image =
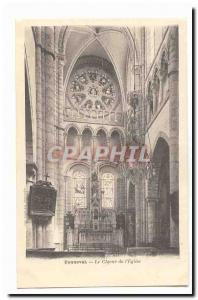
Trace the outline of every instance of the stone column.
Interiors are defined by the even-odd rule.
[[[146,107],[144,104],[145,95],[145,91],[143,87],[144,87],[146,74],[145,70],[146,68],[146,64],[145,45],[146,31],[145,27],[141,29],[141,51],[142,55],[141,56],[141,87],[142,95],[140,95],[142,111],[141,110],[142,127],[145,132],[146,126],[146,122],[147,116]]]
[[[145,176],[144,189],[144,195],[145,199],[144,197],[145,207],[145,244],[149,243],[148,242],[148,200],[147,202],[148,196],[148,180],[147,176]]]
[[[145,239],[148,245],[152,245],[156,240],[156,213],[156,206],[158,199],[158,170],[152,166],[152,168],[150,172],[147,176],[145,189],[146,213],[147,214],[145,217],[147,223],[146,226],[146,237]]]
[[[150,110],[150,106],[147,100],[146,99],[147,103],[147,107],[146,105],[147,112],[146,110],[147,116],[147,126],[149,124],[150,120],[150,113],[151,115]]]
[[[84,135],[80,134],[77,134],[77,137],[75,147],[76,145],[77,149],[78,156],[82,150],[82,144],[83,146],[82,140],[82,136]]]
[[[91,146],[91,150],[93,155],[92,156],[93,161],[94,160],[96,149],[98,145],[97,136],[92,136]]]
[[[174,193],[178,194],[179,188],[179,128],[179,119],[178,82],[178,27],[171,27],[169,35],[169,56],[168,71],[169,93],[170,96],[169,105],[170,143],[169,145],[170,149],[170,196],[174,195]],[[172,216],[173,211],[172,210],[174,203],[171,203],[170,229],[170,246],[177,248],[179,247],[179,223],[175,222]],[[177,203],[178,199],[175,200]]]
[[[139,224],[135,223],[137,224],[135,225],[139,227],[139,243],[138,241],[139,246],[142,246],[144,244],[145,236],[145,227],[144,229],[145,223],[145,218],[144,201],[144,186],[143,175],[141,170],[139,170],[138,181],[138,198],[139,196],[138,203],[138,214]],[[137,211],[136,212],[137,214]]]
[[[159,86],[159,104],[160,106],[163,101],[163,74],[162,76],[159,72],[160,75],[159,76],[160,83]]]
[[[140,200],[139,191],[139,187],[136,183],[135,187],[136,203],[136,246],[140,246],[141,242],[141,222],[140,205]]]
[[[42,150],[42,144],[43,134],[42,132],[43,128],[42,124],[43,120],[43,113],[42,104],[43,106],[42,100],[43,102],[42,95],[42,64],[41,60],[42,52],[41,31],[41,27],[38,26],[34,28],[35,32],[36,46],[36,64],[35,69],[36,77],[35,75],[36,81],[36,121],[37,127],[36,132],[37,136],[36,141],[36,148],[37,146],[36,153],[36,162],[38,169],[37,176],[38,180],[42,180],[42,170],[43,166],[42,164],[44,157],[43,159]]]
[[[152,86],[153,94],[153,114],[155,114],[157,109],[157,100],[155,87],[155,83],[153,82]]]
[[[28,209],[29,202],[29,198],[30,188],[34,183],[35,181],[37,168],[35,164],[33,163],[27,163],[26,166],[26,206],[25,208],[26,212],[26,247],[27,249],[31,249],[34,248],[34,243],[33,234],[34,236],[33,228],[33,224],[32,219],[29,215],[29,207]]]
[[[45,233],[45,248],[54,248],[53,239],[54,230],[53,225],[53,219],[55,219],[50,217],[46,222]]]
[[[31,217],[28,214],[28,209],[29,197],[30,187],[32,184],[32,182],[28,181],[27,180],[26,187],[26,249],[32,249],[34,247],[33,238],[33,225]]]
[[[48,152],[51,148],[51,147],[55,146],[55,65],[54,42],[54,26],[47,26],[44,28],[45,32],[45,150],[46,148],[45,155],[45,171],[49,176],[49,180],[54,186],[55,178],[55,164],[48,160],[47,156]],[[53,225],[53,216],[49,221],[47,226],[48,238],[48,247],[53,248],[53,234],[54,230]]]
[[[58,249],[59,250],[63,250],[64,244],[64,224],[65,202],[65,181],[64,166],[65,162],[61,160],[59,160],[58,165],[58,191],[56,209],[55,230],[57,234],[56,235],[56,245]],[[63,151],[64,150],[65,144],[63,126],[63,122],[64,100],[64,96],[63,92],[64,88],[63,83],[63,70],[64,62],[63,58],[65,58],[61,55],[59,53],[56,58],[57,62],[57,68],[58,76],[57,89],[58,115],[58,135],[57,139],[58,145],[62,147]]]
[[[141,221],[142,223],[141,214],[141,198],[140,177],[137,169],[136,171],[133,175],[133,180],[135,183],[135,208],[136,222],[135,227],[136,225],[136,246],[141,246],[141,228],[142,230]]]
[[[147,241],[149,245],[151,245],[155,242],[156,234],[156,199],[152,198],[147,198],[147,210],[148,216],[147,214],[148,222],[148,232]]]
[[[42,68],[41,71],[42,71],[41,74],[42,90],[41,88],[42,96],[42,158],[43,156],[42,163],[42,172],[43,178],[41,179],[45,179],[44,175],[46,175],[45,161],[46,153],[46,147],[45,149],[46,143],[45,131],[46,125],[45,123],[46,119],[46,112],[45,114],[46,108],[46,102],[45,83],[45,43],[45,26],[42,26],[41,29],[41,42],[42,46],[41,61]]]
[[[108,136],[106,136],[106,145],[108,148],[109,150],[110,148],[111,145],[110,144],[110,137]]]
[[[37,224],[36,231],[37,231],[36,234],[36,248],[42,248],[43,246],[43,239],[42,224],[40,220],[39,220]]]
[[[148,203],[146,198],[144,199],[145,205],[145,245],[149,244],[148,243]],[[145,193],[146,195],[146,192]]]
[[[43,223],[42,228],[42,244],[45,249],[46,245],[46,223],[47,222]]]
[[[55,65],[54,42],[54,27],[46,26],[45,29],[45,104],[46,102],[45,109],[45,122],[46,128],[45,132],[46,150],[46,155],[45,159],[46,163],[46,172],[50,177],[50,181],[54,184],[54,163],[48,160],[47,156],[48,152],[55,144]]]
[[[145,245],[146,243],[146,209],[145,192],[144,186],[145,180],[145,176],[142,176],[141,182],[142,190],[142,197],[141,195],[142,203],[142,245]]]

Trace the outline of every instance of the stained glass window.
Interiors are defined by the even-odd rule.
[[[102,176],[102,207],[107,208],[113,208],[114,206],[114,177],[112,173],[104,173]]]
[[[81,114],[87,114],[87,110],[102,111],[108,111],[114,109],[118,100],[118,89],[115,81],[111,75],[107,74],[103,69],[92,67],[86,68],[88,67],[83,67],[79,69],[71,76],[68,87],[69,101],[74,109],[80,110]],[[103,115],[101,113],[100,117]]]
[[[72,182],[72,189],[73,193],[72,198],[72,206],[75,208],[85,208],[86,206],[86,201],[87,193],[86,189],[87,185],[87,180],[86,175],[84,172],[80,171],[76,171],[73,175]]]

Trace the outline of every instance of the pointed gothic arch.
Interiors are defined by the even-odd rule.
[[[84,51],[93,43],[97,40],[97,41],[100,45],[102,49],[106,52],[108,57],[109,57],[109,60],[113,67],[117,78],[119,83],[119,85],[121,92],[121,101],[123,106],[125,102],[125,94],[122,80],[113,58],[112,57],[108,50],[105,46],[100,40],[95,37],[92,37],[86,41],[85,42],[79,50],[75,56],[70,64],[69,68],[66,75],[64,82],[64,92],[65,94],[66,90],[69,80],[70,77],[74,67],[77,62],[78,59],[82,56]]]
[[[26,63],[25,65],[25,127],[26,145],[26,160],[30,162],[33,162],[33,136],[32,119],[32,115],[31,100],[29,83]]]
[[[157,196],[155,216],[155,243],[157,247],[161,248],[165,248],[169,247],[170,243],[170,214],[171,210],[170,193],[170,176],[169,163],[170,165],[169,158],[169,146],[163,137],[159,137],[156,144],[153,154],[153,163],[155,167],[156,171],[156,175],[154,180],[157,180]]]

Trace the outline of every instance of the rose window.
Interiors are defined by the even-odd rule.
[[[87,111],[103,111],[108,112],[112,111],[116,108],[118,100],[118,95],[119,93],[117,88],[117,84],[114,78],[103,70],[98,68],[90,67],[83,68],[79,69],[74,73],[72,74],[68,85],[67,94],[70,104],[74,109],[78,110],[82,113],[87,114]]]

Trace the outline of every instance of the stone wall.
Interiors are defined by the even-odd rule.
[[[48,160],[47,155],[48,151],[52,146],[57,145],[64,147],[69,127],[74,123],[64,120],[65,91],[64,84],[64,65],[68,63],[63,44],[67,46],[66,42],[60,43],[59,37],[65,35],[60,27],[44,26],[26,30],[26,58],[29,74],[29,82],[31,86],[31,94],[33,121],[34,150],[37,169],[37,180],[44,180],[47,173],[49,176],[49,180],[57,190],[56,214],[47,223],[46,229],[48,237],[45,247],[54,247],[58,250],[64,250],[64,227],[65,203],[67,193],[66,172],[65,166],[61,162],[55,163]],[[127,73],[133,72],[132,66],[136,58],[141,70],[138,87],[141,95],[139,99],[138,127],[138,135],[146,134],[138,141],[145,142],[152,154],[160,136],[168,143],[170,152],[170,195],[175,195],[179,190],[178,175],[178,104],[179,100],[178,95],[178,29],[174,27],[155,30],[154,38],[151,28],[149,35],[145,28],[139,28],[135,31],[138,49],[135,59],[130,61],[130,69],[122,69],[122,78],[127,78]],[[158,197],[158,170],[151,178],[144,171],[131,174],[131,179],[135,186],[135,246],[152,245],[155,240],[156,230],[155,208]],[[120,191],[117,196],[118,201],[117,206],[119,212],[129,213],[127,205],[127,181],[124,177],[124,173],[120,172]],[[178,225],[175,217],[171,211],[170,232],[170,239],[171,247],[178,247]],[[108,141],[114,126],[111,124],[103,126],[108,135]],[[88,127],[88,124],[77,124],[80,139],[84,128]],[[91,124],[94,140],[98,130],[101,126],[95,124]],[[28,218],[27,225],[30,238],[33,231],[33,224]],[[120,58],[119,67],[124,64],[124,58]],[[105,42],[112,48],[113,42],[109,40]],[[125,136],[124,128],[119,127],[119,131]],[[133,76],[128,74],[130,80],[134,80]],[[32,246],[28,238],[28,248]],[[132,88],[128,81],[127,88]],[[31,48],[36,48],[31,56],[32,52]],[[152,45],[148,46],[149,38]]]

